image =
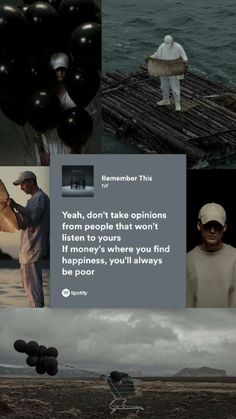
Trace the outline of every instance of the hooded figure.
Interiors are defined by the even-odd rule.
[[[170,92],[171,90],[174,97],[175,103],[175,111],[181,111],[180,98],[180,79],[183,76],[162,76],[161,79],[161,88],[163,99],[156,103],[160,106],[170,105]],[[171,35],[166,35],[164,38],[164,42],[160,45],[158,49],[151,57],[162,60],[174,60],[180,58],[187,64],[188,59],[184,50],[182,46],[174,41]]]
[[[54,90],[58,97],[60,101],[61,107],[63,111],[77,106],[71,98],[68,93],[65,86],[64,82],[66,75],[68,69],[70,64],[68,55],[63,52],[55,52],[51,57],[49,63],[51,69],[55,74],[55,83]],[[49,164],[50,155],[55,154],[66,154],[71,153],[71,149],[62,141],[58,134],[57,127],[53,129],[49,130],[41,135],[43,144],[44,151]],[[91,103],[89,103],[85,109],[93,118],[94,128],[97,124],[97,114],[95,102],[96,97]],[[96,134],[96,130],[95,128],[89,139],[88,144],[90,141],[91,145],[95,139]],[[37,152],[38,161],[40,161],[40,157]],[[83,153],[86,148],[86,144],[83,148]]]

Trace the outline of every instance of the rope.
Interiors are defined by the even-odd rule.
[[[113,91],[120,90],[133,85],[143,83],[145,82],[156,78],[156,76],[152,76],[145,79],[134,82],[117,87],[115,87],[109,88],[103,91],[102,90],[102,95],[109,93]],[[129,76],[131,77],[127,77],[126,79],[119,83],[120,84],[127,79],[136,76]],[[136,75],[138,76],[144,74],[144,73],[141,73],[141,74]],[[146,73],[145,71],[145,75]]]
[[[23,140],[18,130],[17,129],[16,124],[14,122],[10,121],[12,126],[21,142],[23,146],[25,152],[24,155],[23,160],[25,165],[26,165],[26,161],[25,159],[29,154],[29,153],[28,149]]]
[[[145,75],[146,73],[147,75],[147,71],[143,71],[143,72],[133,74],[133,73],[130,75],[124,78],[123,80],[116,83],[115,83],[109,87],[109,89],[111,88],[115,88],[120,85],[122,84],[131,78],[132,78]]]

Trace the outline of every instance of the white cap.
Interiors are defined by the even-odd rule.
[[[173,42],[173,39],[171,35],[166,35],[164,38],[164,42],[167,46],[171,46]]]
[[[36,176],[33,172],[29,171],[25,171],[20,173],[17,180],[12,183],[15,185],[19,185],[26,180],[32,180],[36,181]]]
[[[226,224],[226,213],[224,209],[221,205],[214,203],[206,203],[200,210],[198,215],[198,219],[200,220],[203,225],[211,221],[215,221],[219,223],[223,226]]]
[[[69,60],[68,55],[62,52],[57,52],[59,53],[55,53],[51,56],[49,64],[52,69],[55,70],[59,68],[66,68],[66,70],[69,66]]]

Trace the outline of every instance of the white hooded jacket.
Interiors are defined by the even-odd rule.
[[[171,46],[169,46],[164,43],[161,44],[158,49],[151,57],[151,58],[155,58],[163,60],[174,60],[180,58],[182,58],[184,62],[187,62],[188,60],[187,56],[183,48],[179,43],[173,42]]]

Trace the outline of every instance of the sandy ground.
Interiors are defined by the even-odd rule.
[[[135,398],[128,400],[129,404],[138,404],[143,407],[145,411],[137,413],[130,411],[115,413],[111,416],[109,404],[112,400],[111,392],[106,382],[98,381],[63,379],[29,379],[1,378],[0,383],[0,418],[7,418],[22,419],[29,418],[33,419],[40,418],[44,419],[51,418],[55,419],[66,418],[81,418],[104,419],[110,417],[132,419],[139,418],[148,419],[161,418],[202,419],[207,418],[216,419],[221,418],[236,419],[236,382],[227,379],[222,382],[176,382],[155,380],[142,382],[142,393]]]

